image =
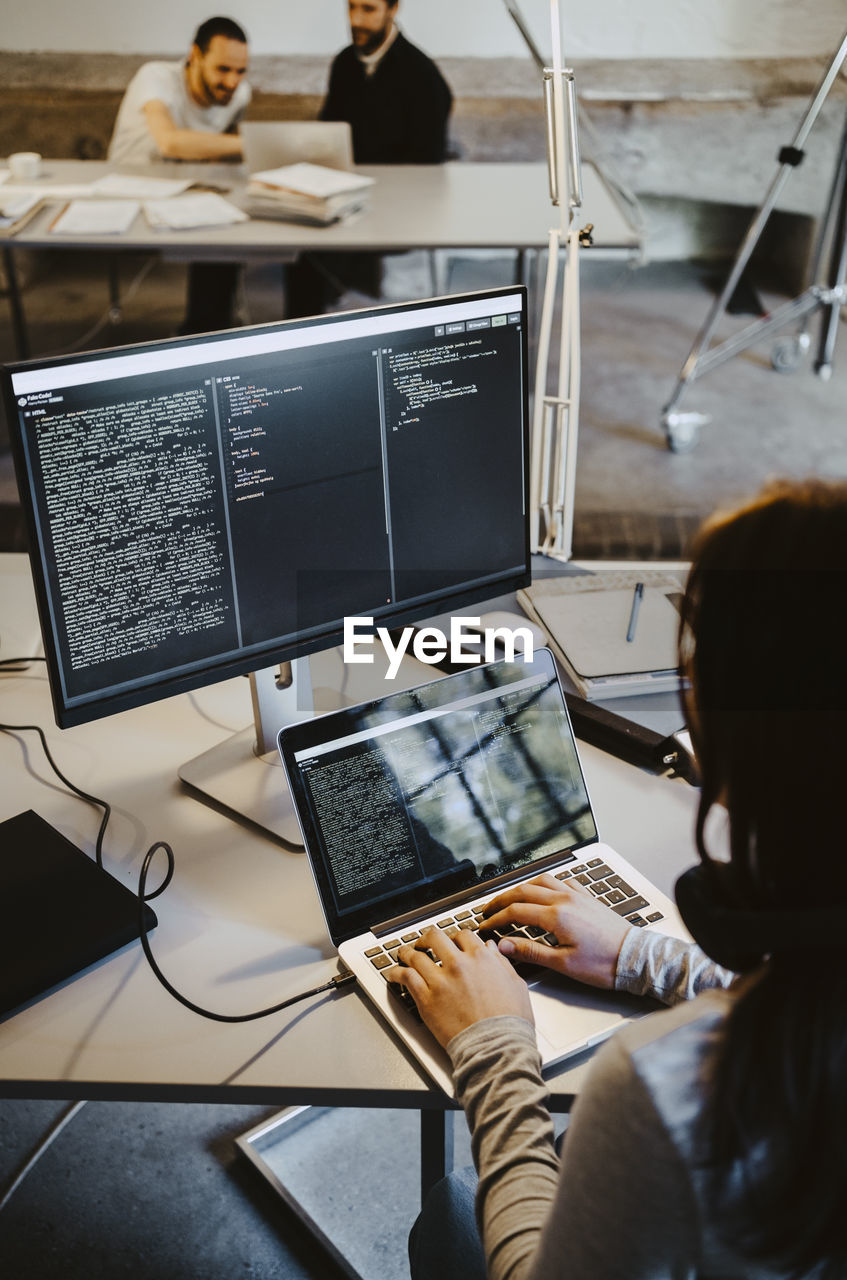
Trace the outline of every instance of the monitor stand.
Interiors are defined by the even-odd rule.
[[[181,766],[178,772],[180,779],[204,797],[227,809],[232,815],[258,825],[292,849],[303,849],[302,837],[283,771],[276,743],[281,727],[309,717],[315,712],[309,658],[301,658],[249,674],[254,714],[254,723]]]
[[[314,656],[315,667],[331,656],[333,669],[342,673],[340,680],[332,679],[330,689],[322,674],[313,688],[313,668],[308,657],[250,673],[250,680],[255,723],[179,767],[179,778],[202,797],[226,809],[232,817],[256,824],[290,849],[303,850],[302,835],[289,793],[277,746],[277,736],[282,727],[323,713],[410,688],[436,678],[439,673],[432,667],[405,656],[395,679],[387,681],[383,664],[345,667],[339,651]]]

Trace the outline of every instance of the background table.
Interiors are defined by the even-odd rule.
[[[140,212],[127,232],[120,235],[59,235],[49,230],[58,210],[49,192],[61,184],[90,183],[115,169],[105,162],[47,160],[38,185],[51,202],[13,236],[0,240],[9,274],[19,356],[27,353],[22,303],[15,285],[14,250],[70,248],[115,252],[140,250],[193,260],[244,261],[260,258],[286,259],[306,250],[372,250],[390,252],[418,249],[441,250],[461,248],[527,250],[545,248],[556,215],[550,203],[546,165],[537,163],[482,163],[452,162],[442,165],[363,166],[360,171],[375,178],[369,210],[328,227],[308,226],[281,220],[253,219],[228,226],[180,231],[152,230]],[[594,223],[594,256],[632,256],[640,250],[640,238],[629,223],[618,197],[595,167],[586,162],[583,175],[585,197],[578,224]],[[239,165],[162,165],[131,171],[153,177],[185,177],[226,188],[226,197],[241,206],[246,200],[246,171]]]

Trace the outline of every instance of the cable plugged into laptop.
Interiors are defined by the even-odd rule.
[[[323,984],[288,998],[272,1006],[245,1014],[220,1014],[197,1005],[181,994],[170,982],[160,968],[151,950],[145,916],[145,904],[164,892],[172,879],[175,863],[173,851],[168,842],[158,841],[151,846],[146,853],[139,878],[138,891],[139,917],[139,935],[144,953],[153,972],[159,981],[176,1000],[198,1015],[216,1021],[227,1023],[237,1023],[255,1020],[277,1013],[299,1002],[323,993],[336,990],[356,981],[355,975],[348,969]],[[167,871],[161,884],[151,892],[146,891],[147,876],[152,859],[159,850],[164,851],[167,859]]]
[[[155,975],[168,992],[177,1000],[198,1015],[217,1021],[232,1023],[254,1020],[271,1015],[305,999],[346,986],[356,981],[355,975],[347,969],[326,983],[291,997],[268,1008],[241,1015],[223,1015],[203,1008],[184,997],[167,979],[153,956],[148,937],[147,903],[164,892],[172,879],[175,863],[173,851],[168,842],[158,841],[152,845],[145,856],[139,880],[138,892],[139,918],[139,936],[144,953]],[[49,750],[44,732],[40,726],[0,724],[0,731],[14,735],[26,731],[32,731],[38,735],[45,757],[54,773],[66,787],[85,800],[104,811],[96,842],[95,861],[102,870],[102,847],[106,829],[111,813],[111,807],[107,802],[80,789],[60,771]],[[160,849],[165,852],[168,864],[167,871],[161,884],[150,892],[146,892],[147,875],[152,859]]]

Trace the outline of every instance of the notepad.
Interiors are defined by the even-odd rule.
[[[545,631],[556,654],[581,696],[591,700],[673,690],[678,687],[677,659],[678,603],[683,587],[682,576],[664,571],[646,570],[566,576],[542,579],[517,595],[523,610]],[[644,591],[633,622],[634,591],[640,581]]]

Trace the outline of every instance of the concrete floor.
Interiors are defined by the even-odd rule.
[[[765,347],[735,358],[691,388],[683,407],[708,412],[713,417],[690,454],[670,453],[660,426],[661,412],[711,300],[709,271],[689,263],[659,263],[640,268],[585,260],[583,274],[583,371],[575,549],[578,554],[678,555],[695,522],[722,503],[735,502],[773,475],[847,475],[847,420],[840,354],[828,384],[811,375],[808,361],[790,377],[772,372]],[[297,1280],[331,1280],[338,1272],[235,1149],[234,1138],[268,1113],[256,1108],[108,1103],[89,1103],[51,1147],[0,1215],[0,1256],[8,1280],[68,1280],[125,1274],[215,1280],[246,1274]],[[25,299],[34,353],[65,348],[92,326],[109,301],[103,268],[77,255],[33,264]],[[158,263],[125,301],[124,322],[92,339],[92,345],[165,336],[174,330],[182,313],[183,267]],[[0,1192],[64,1104],[43,1101],[0,1102]],[[246,280],[250,320],[267,320],[280,315],[281,281],[278,268],[251,269]],[[508,279],[509,263],[461,259],[453,265],[451,289],[478,287]],[[390,1196],[352,1199],[349,1222],[368,1238],[380,1214],[394,1215]],[[14,534],[14,487],[7,458],[0,476],[0,505],[6,499],[6,547]],[[392,289],[412,288],[395,269],[400,265],[426,285],[426,262],[392,263]],[[0,298],[0,359],[13,358],[7,310]],[[122,264],[123,290],[143,263],[134,260]],[[723,329],[745,323],[749,317],[727,317]]]

